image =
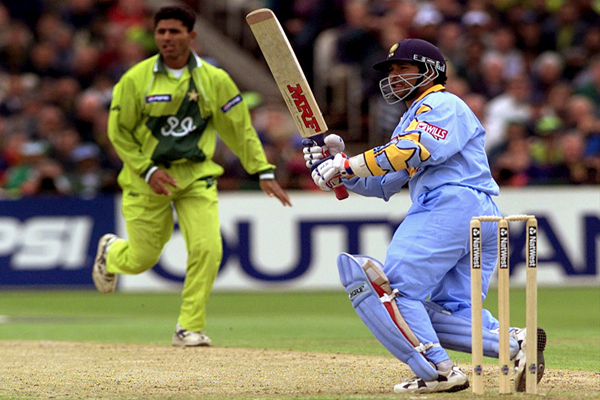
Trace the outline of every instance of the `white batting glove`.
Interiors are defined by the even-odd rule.
[[[306,143],[309,143],[303,148],[304,158],[308,169],[312,168],[317,163],[329,155],[335,155],[344,151],[345,147],[345,144],[343,140],[339,135],[332,134],[325,137],[323,146],[319,146],[313,141],[309,139],[305,139]]]
[[[346,176],[353,175],[353,173],[349,165],[347,156],[342,153],[338,153],[333,157],[324,159],[323,161],[314,168],[311,174],[313,180],[318,187],[325,191],[329,191],[333,188],[342,184],[341,178]]]
[[[327,150],[327,146],[319,146],[313,141],[313,145],[303,148],[304,158],[307,168],[311,169],[315,164],[319,162],[326,157],[325,154]]]

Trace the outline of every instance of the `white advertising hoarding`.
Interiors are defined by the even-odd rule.
[[[259,192],[229,192],[220,194],[220,214],[224,244],[224,262],[215,284],[214,290],[298,290],[341,289],[335,259],[342,252],[369,255],[383,261],[386,247],[396,226],[400,223],[411,204],[408,192],[397,194],[388,202],[378,199],[366,198],[353,194],[346,200],[338,201],[332,193],[310,192],[291,192],[293,208],[282,207],[278,201]],[[517,214],[534,214],[539,220],[539,263],[538,280],[541,285],[599,284],[598,268],[600,255],[597,250],[600,239],[600,187],[559,187],[551,188],[504,189],[496,201],[504,215]],[[165,249],[159,263],[153,270],[134,276],[121,276],[119,290],[158,290],[179,289],[185,273],[186,253],[182,237],[177,227]],[[513,223],[511,227],[511,252],[512,284],[524,285],[524,240],[522,223]],[[118,235],[126,237],[121,216],[117,215]],[[121,210],[118,203],[114,209]]]

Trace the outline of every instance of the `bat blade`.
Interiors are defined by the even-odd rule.
[[[251,12],[245,17],[256,39],[287,106],[302,137],[310,137],[325,133],[328,129],[314,96],[295,54],[279,22],[274,14],[270,9],[263,8]]]
[[[246,20],[253,33],[286,104],[294,120],[296,126],[301,136],[306,138],[311,137],[318,145],[323,145],[323,135],[328,129],[317,102],[294,52],[284,31],[275,15],[270,9],[263,8],[251,12],[246,16]],[[343,185],[335,188],[336,197],[340,200],[347,198],[349,194]]]

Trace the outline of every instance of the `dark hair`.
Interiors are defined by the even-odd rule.
[[[186,28],[187,28],[189,32],[193,31],[196,19],[196,15],[193,10],[189,7],[184,5],[179,5],[175,6],[167,6],[160,8],[154,17],[154,22],[155,28],[159,21],[167,19],[173,19],[181,21]]]

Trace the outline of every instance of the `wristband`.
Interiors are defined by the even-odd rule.
[[[275,175],[273,171],[267,171],[259,174],[259,179],[262,180],[273,180],[275,179]]]
[[[152,166],[147,172],[144,179],[145,180],[148,184],[151,177],[154,172],[159,169],[157,166]]]

